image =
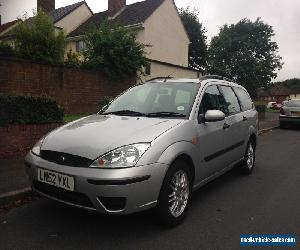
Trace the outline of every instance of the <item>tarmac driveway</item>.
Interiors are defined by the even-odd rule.
[[[300,183],[300,130],[283,130],[277,129],[260,136],[257,152],[257,165],[253,175],[247,177],[238,175],[237,171],[232,171],[219,178],[196,192],[186,221],[181,225],[172,229],[165,229],[156,224],[154,215],[151,211],[138,214],[119,217],[105,216],[72,208],[44,199],[23,206],[12,210],[0,219],[0,249],[7,249],[241,249],[239,242],[240,234],[253,234],[257,233],[276,234],[295,234],[298,238],[298,247],[300,247],[300,201],[299,197]]]

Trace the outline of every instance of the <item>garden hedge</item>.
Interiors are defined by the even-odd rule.
[[[50,123],[63,122],[64,110],[57,104],[55,100],[47,97],[34,97],[26,95],[12,95],[0,94],[0,126],[4,127],[13,124],[33,124]]]

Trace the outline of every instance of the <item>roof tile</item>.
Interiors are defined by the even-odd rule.
[[[124,10],[114,19],[114,21],[124,26],[135,25],[135,24],[144,23],[151,14],[161,5],[164,0],[146,0],[144,1],[135,3],[126,6]],[[68,35],[69,37],[73,37],[77,36],[82,35],[90,29],[94,27],[99,27],[102,22],[108,17],[107,11],[101,12],[95,14],[89,19]]]

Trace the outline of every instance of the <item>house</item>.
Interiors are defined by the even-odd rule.
[[[289,89],[283,86],[279,85],[275,85],[270,87],[264,88],[259,88],[257,91],[257,95],[260,100],[268,102],[275,101],[273,102],[281,103],[284,101],[289,99],[290,91]]]
[[[183,78],[195,78],[199,76],[199,72],[188,67],[188,52],[190,41],[180,17],[176,6],[173,0],[146,0],[128,5],[126,5],[126,0],[108,0],[108,10],[103,12],[93,13],[85,1],[80,2],[64,7],[57,9],[54,8],[55,4],[55,0],[37,0],[37,7],[46,11],[52,19],[55,26],[63,29],[67,36],[68,42],[66,51],[79,51],[84,48],[84,44],[83,40],[85,32],[94,27],[99,27],[102,22],[107,19],[112,20],[137,33],[136,37],[137,41],[151,46],[147,48],[147,57],[150,63],[150,67],[145,70],[146,75],[143,80],[159,77],[169,76]],[[6,30],[0,33],[0,40],[10,33]]]
[[[55,0],[37,0],[37,8],[45,11],[49,16],[52,20],[55,27],[59,28],[64,30],[65,34],[69,35],[68,34],[79,26],[93,15],[93,13],[85,1],[83,1],[70,5],[61,8],[55,9]],[[18,24],[17,20],[4,24],[0,26],[0,40],[5,41],[10,41],[14,39],[13,28]]]

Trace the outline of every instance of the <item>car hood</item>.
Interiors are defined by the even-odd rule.
[[[93,115],[81,119],[77,121],[69,123],[55,130],[46,136],[43,142],[41,149],[62,152],[85,157],[91,159],[95,159],[101,155],[116,148],[126,145],[142,142],[150,142],[168,130],[184,121],[180,119],[165,119],[159,118],[133,117],[109,115],[105,116],[101,115]]]

